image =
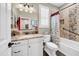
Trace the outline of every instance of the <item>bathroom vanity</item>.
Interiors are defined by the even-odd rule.
[[[12,43],[14,43],[14,45],[12,47],[12,56],[43,56],[43,39],[44,39],[43,35],[37,34],[30,34],[28,35],[19,35],[12,38]]]

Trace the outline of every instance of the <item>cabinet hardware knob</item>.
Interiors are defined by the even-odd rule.
[[[10,42],[8,44],[9,49],[14,43]]]
[[[18,53],[22,51],[16,51],[18,52],[14,52],[14,53]]]

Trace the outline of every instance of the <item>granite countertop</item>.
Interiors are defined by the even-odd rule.
[[[15,41],[26,40],[30,39],[43,37],[43,35],[41,34],[30,34],[28,35],[18,35],[14,36],[10,39],[13,39],[10,41],[14,42]]]

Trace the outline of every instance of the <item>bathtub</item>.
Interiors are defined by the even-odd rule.
[[[78,42],[64,38],[59,38],[61,39],[59,43],[59,51],[60,51],[67,56],[79,56],[79,42]]]

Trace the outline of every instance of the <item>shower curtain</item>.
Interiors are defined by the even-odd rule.
[[[57,12],[52,15],[51,16],[51,31],[52,41],[57,44],[59,41],[58,37],[59,38],[60,37],[59,32],[59,12]]]

